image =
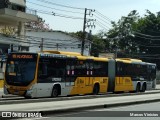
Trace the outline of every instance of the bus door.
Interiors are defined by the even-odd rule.
[[[115,88],[115,79],[117,78],[115,76],[116,72],[115,74],[116,68],[116,64],[115,60],[109,60],[108,65],[108,75],[109,79],[108,82],[108,92],[114,92]]]
[[[86,63],[86,69],[87,67],[86,76],[85,85],[88,86],[92,86],[93,82],[93,76],[92,78],[93,74],[93,61],[89,61],[87,62]]]
[[[71,86],[75,86],[75,79],[74,75],[75,77],[74,67],[75,61],[73,60],[67,60],[66,65],[66,72],[65,85],[66,87],[69,86],[67,87]]]
[[[87,74],[86,61],[84,60],[76,60],[75,64],[74,68],[75,66],[74,71],[74,75],[76,80],[75,83],[75,87],[77,94],[85,94],[87,90],[86,87]]]
[[[85,93],[92,93],[93,89],[92,91],[93,87],[93,79],[94,81],[93,74],[93,61],[86,61],[85,65],[86,63],[86,68],[85,73],[86,71],[85,80],[85,85],[84,83],[85,89]]]

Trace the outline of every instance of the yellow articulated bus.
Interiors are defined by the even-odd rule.
[[[78,53],[71,52],[53,51],[45,51],[37,53],[9,53],[6,66],[5,77],[4,94],[13,94],[23,96],[27,98],[50,97],[65,96],[69,95],[86,94],[94,94],[110,92],[133,91],[140,92],[140,91],[144,92],[147,89],[151,89],[156,87],[152,85],[155,81],[156,65],[154,64],[146,63],[139,60],[127,59],[116,59],[102,58],[87,56],[82,56]]]

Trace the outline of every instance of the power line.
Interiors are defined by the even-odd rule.
[[[98,15],[94,15],[94,16],[105,23],[109,25],[111,25],[111,24],[97,16]]]
[[[79,17],[69,16],[61,14],[55,13],[55,16],[67,18],[75,19],[79,19],[83,20],[83,18]]]
[[[59,4],[47,1],[48,0],[38,0],[36,1],[42,2],[48,4],[62,7],[74,9],[84,10],[86,8],[82,8],[70,6]]]
[[[139,56],[139,58],[151,59],[160,60],[160,58],[147,57],[143,57]]]
[[[109,30],[106,28],[102,25],[96,21],[96,24],[100,27],[106,30]]]
[[[111,23],[112,20],[101,13],[96,10],[95,13],[96,13],[108,21],[110,21]]]
[[[70,16],[63,14],[56,13],[47,11],[39,10],[40,9],[35,9],[37,12],[43,14],[56,16],[66,18],[75,19],[79,19],[83,20],[84,19],[80,17]],[[29,8],[32,9],[34,8]]]
[[[104,27],[110,29],[110,28],[98,20],[96,20],[96,23],[100,24]]]
[[[142,59],[144,58],[147,59],[151,59],[160,60],[160,58],[156,58],[160,56],[155,56],[149,57],[151,56],[146,56],[134,54],[126,54],[124,55],[131,56],[135,56],[133,57]]]
[[[136,38],[137,37],[149,40],[154,41],[160,41],[160,37],[159,39],[157,38],[153,38],[142,35],[138,34],[136,34]]]
[[[159,29],[158,32],[156,31],[146,29],[146,31],[152,32],[153,33],[160,34],[160,33]]]
[[[146,34],[144,34],[139,32],[133,31],[134,33],[144,36],[154,38],[159,38],[160,36],[154,36]]]
[[[43,5],[37,4],[38,3],[28,2],[29,3],[39,6],[47,8],[56,10],[64,12],[68,12],[78,14],[76,13],[80,14],[84,14],[85,13],[71,11],[60,9],[55,8]]]
[[[154,45],[156,46],[147,46],[145,47],[149,47],[153,48],[151,47],[156,48],[158,47],[159,49],[160,45],[158,46]]]
[[[147,38],[143,36],[137,35],[135,36],[137,37],[145,39],[151,40],[151,38]]]

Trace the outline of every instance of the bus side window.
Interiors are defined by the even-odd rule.
[[[47,64],[44,63],[43,65],[42,63],[42,74],[47,75],[48,72],[47,69],[48,71]]]
[[[39,77],[42,77],[47,76],[48,72],[47,64],[43,63],[39,63],[38,74]]]

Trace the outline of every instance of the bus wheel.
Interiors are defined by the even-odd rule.
[[[25,99],[31,99],[33,97],[29,96],[24,96]]]
[[[145,92],[146,88],[146,84],[144,83],[142,87],[142,88],[141,92]]]
[[[51,98],[52,97],[57,97],[58,95],[58,87],[54,86],[52,90]]]
[[[136,88],[136,92],[140,92],[140,84],[138,83]]]
[[[96,95],[99,93],[99,84],[95,84],[93,88],[93,94]]]

